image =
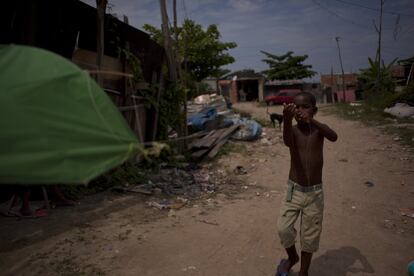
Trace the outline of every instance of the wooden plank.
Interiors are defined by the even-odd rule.
[[[193,153],[192,152],[191,158],[192,156],[192,159],[198,160],[205,154],[210,150],[208,149],[201,149],[203,150],[199,150]]]
[[[220,148],[228,141],[228,137],[226,138],[225,138],[218,142],[208,154],[208,156],[207,157],[211,159],[212,158],[214,158],[217,154]]]
[[[77,49],[72,56],[72,62],[79,65],[82,68],[92,70],[97,69],[96,60],[96,56],[97,56],[96,52],[89,51],[84,49]],[[116,58],[108,56],[103,56],[102,65],[100,70],[104,71],[117,72],[122,72],[122,64],[120,60]],[[120,80],[125,76],[113,74],[105,74],[104,78],[111,80]]]
[[[143,104],[138,104],[136,105],[126,106],[122,106],[118,107],[119,111],[123,112],[124,111],[129,111],[134,110],[138,108],[145,107],[145,105]]]
[[[219,138],[218,140],[220,140],[227,137],[228,136],[230,136],[233,132],[239,128],[239,125],[233,125],[229,127],[225,129],[225,130]]]
[[[234,125],[227,128],[222,129],[214,130],[202,139],[201,139],[195,144],[194,144],[193,148],[210,148],[212,147],[222,139],[235,131],[239,126],[238,125]]]
[[[217,155],[217,154],[219,150],[228,140],[233,132],[235,132],[239,127],[239,125],[234,125],[224,129],[216,130],[213,135],[210,136],[202,145],[202,146],[207,148],[200,149],[192,153],[192,158],[197,160],[201,159],[204,155],[208,153],[208,158],[212,158]]]
[[[211,130],[213,131],[208,132],[208,134],[204,136],[204,137],[192,142],[189,146],[190,149],[195,148],[200,148],[203,143],[204,139],[206,139],[212,135],[217,131],[215,130]]]
[[[205,147],[209,148],[213,146],[222,134],[225,131],[222,129],[218,129],[220,130],[216,130],[216,132],[211,136],[205,139],[203,139],[203,144],[202,142],[201,147]]]
[[[226,129],[217,141],[218,141],[214,146],[208,155],[208,158],[213,158],[217,154],[219,150],[229,139],[232,133],[236,131],[238,129],[239,125],[234,125]]]

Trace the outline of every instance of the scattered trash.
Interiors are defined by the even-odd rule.
[[[176,212],[175,211],[171,209],[168,213],[168,217],[176,217]]]
[[[399,137],[394,137],[393,140],[396,141],[400,141],[402,139]]]
[[[410,106],[409,104],[403,103],[397,103],[392,107],[383,109],[385,110],[383,111],[392,115],[400,118],[407,117],[413,117],[414,115],[414,106]]]
[[[373,187],[374,185],[374,183],[369,181],[366,181],[364,184],[368,187]]]
[[[401,208],[399,209],[402,216],[406,216],[412,218],[414,218],[414,208]]]
[[[187,267],[182,269],[182,271],[185,271],[183,272],[191,270],[196,270],[196,267],[194,266],[189,266]]]
[[[234,169],[234,173],[237,175],[243,175],[248,173],[246,169],[242,166],[238,166]]]
[[[197,104],[206,104],[210,103],[211,100],[210,95],[206,94],[205,95],[201,95],[196,97],[195,99],[194,97],[194,103]]]
[[[176,210],[181,208],[185,206],[187,204],[188,200],[188,199],[177,197],[172,203],[171,201],[165,199],[160,201],[160,202],[153,201],[147,202],[148,206],[157,208],[157,209],[161,210],[168,209],[172,209]]]
[[[356,209],[356,206],[353,206],[350,208],[355,209]]]
[[[262,138],[260,141],[260,143],[267,146],[271,146],[272,144],[270,140],[266,138]]]
[[[261,195],[260,192],[256,192],[256,196],[260,196]]]
[[[174,210],[180,209],[186,205],[188,201],[189,200],[181,197],[177,197],[177,198],[170,206],[171,209],[176,209]]]
[[[257,122],[253,120],[245,118],[242,118],[238,119],[233,119],[233,123],[236,125],[240,125],[240,128],[233,134],[231,138],[235,140],[250,141],[256,140],[260,137],[262,132],[262,128],[260,124]]]
[[[386,219],[385,221],[384,219],[384,224],[385,228],[390,229],[392,229],[396,227],[396,224],[394,223],[390,220]]]
[[[215,222],[210,222],[206,220],[197,220],[200,222],[211,225],[218,226],[219,226],[219,224]]]
[[[138,193],[146,195],[152,195],[153,193],[154,192],[145,188],[145,185],[131,186],[128,185],[128,184],[125,186],[116,186],[111,189],[114,191],[121,192],[125,192]]]
[[[164,201],[160,203],[158,202],[152,201],[147,203],[149,207],[154,207],[160,210],[169,209],[170,207],[169,208],[169,203],[168,201]]]
[[[204,130],[206,127],[207,123],[217,118],[217,112],[216,108],[212,107],[208,107],[193,115],[188,118],[188,125],[193,127],[196,130]]]

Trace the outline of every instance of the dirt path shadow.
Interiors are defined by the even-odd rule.
[[[342,247],[338,249],[328,250],[322,255],[316,258],[312,261],[311,270],[311,274],[322,276],[345,276],[351,274],[357,274],[362,273],[367,274],[371,274],[375,272],[373,268],[364,255],[360,251],[360,250],[354,247]]]

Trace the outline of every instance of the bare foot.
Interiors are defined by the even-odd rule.
[[[294,258],[290,259],[288,259],[283,265],[283,269],[282,267],[283,272],[289,272],[293,266],[297,263],[298,263],[299,259],[299,257],[297,254]]]

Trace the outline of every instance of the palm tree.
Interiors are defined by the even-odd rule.
[[[392,67],[396,61],[397,58],[387,65],[382,61],[381,68],[378,61],[373,61],[370,57],[368,59],[370,66],[368,69],[362,69],[358,77],[362,84],[362,88],[364,92],[366,99],[370,100],[374,100],[383,96],[394,93],[395,85],[395,81],[392,76]],[[380,77],[378,82],[378,73],[380,73]]]

